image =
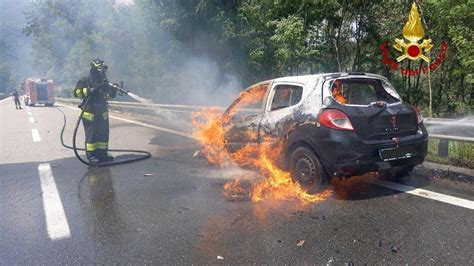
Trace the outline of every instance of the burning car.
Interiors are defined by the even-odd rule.
[[[387,79],[381,76],[367,73],[333,73],[279,78],[255,84],[240,94],[219,119],[222,143],[229,154],[240,154],[243,149],[247,150],[268,143],[281,146],[278,150],[279,163],[290,172],[292,178],[303,187],[321,190],[328,185],[332,177],[348,177],[376,171],[385,175],[398,178],[407,174],[418,164],[422,163],[427,153],[428,134],[419,111],[413,107],[403,102],[399,95]],[[238,160],[240,156],[231,156]],[[220,137],[213,136],[214,141]]]

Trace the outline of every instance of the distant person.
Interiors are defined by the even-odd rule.
[[[347,103],[347,99],[343,96],[341,91],[342,89],[341,85],[342,87],[341,81],[337,80],[333,83],[332,93],[333,97],[340,103],[342,104],[346,104]]]
[[[13,98],[15,105],[16,109],[22,109],[19,97],[20,97],[18,91],[15,89],[14,88],[11,94]]]
[[[85,146],[87,158],[91,164],[97,164],[104,162],[113,161],[114,158],[108,154],[109,134],[108,105],[108,98],[112,98],[116,96],[118,84],[110,85],[107,79],[106,73],[108,69],[103,60],[99,59],[94,59],[90,65],[89,75],[80,79],[77,83],[74,92],[74,96],[84,99],[79,107],[84,110],[82,119],[85,133]]]

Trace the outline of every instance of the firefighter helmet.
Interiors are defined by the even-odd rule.
[[[90,67],[91,73],[92,71],[105,72],[108,68],[104,61],[98,58],[96,58],[91,62]]]

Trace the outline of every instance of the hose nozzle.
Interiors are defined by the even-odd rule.
[[[120,95],[121,95],[125,94],[128,95],[129,91],[125,89],[120,87],[119,85],[110,83],[108,84],[113,87],[117,90],[118,90]]]

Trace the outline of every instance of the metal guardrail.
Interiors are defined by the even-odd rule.
[[[448,140],[465,142],[474,143],[474,138],[468,137],[455,136],[451,135],[433,134],[429,134],[430,139],[431,138],[443,140]]]
[[[129,102],[115,101],[109,101],[110,106],[116,109],[128,108],[129,109],[136,109],[144,111],[155,111],[157,110],[162,111],[182,113],[191,113],[195,111],[203,110],[211,108],[218,110],[224,110],[227,108],[216,106],[205,106],[183,105],[166,104],[146,103]],[[429,137],[434,139],[458,141],[465,142],[474,143],[474,138],[470,137],[465,137],[449,135],[435,134],[429,134]],[[444,125],[449,124],[453,124],[454,120],[442,119],[425,119],[424,123],[427,125],[443,124]],[[67,98],[56,98],[57,101],[78,105],[81,101],[77,99]],[[456,125],[460,125],[470,127],[474,127],[474,123],[456,123]]]

